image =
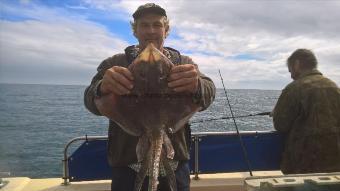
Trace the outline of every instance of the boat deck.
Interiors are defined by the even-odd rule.
[[[0,189],[2,191],[110,191],[110,187],[111,181],[109,180],[91,181],[73,182],[66,186],[62,184],[64,179],[58,178],[32,179],[25,177],[13,177],[9,178],[5,178],[2,180],[8,183],[4,187]],[[235,173],[229,173],[207,174],[199,174],[199,180],[194,180],[194,176],[192,176],[191,187],[191,191],[237,191],[244,190],[244,182],[245,178],[249,177],[249,173],[245,172],[239,172]],[[254,176],[273,176],[282,175],[281,171],[256,171],[258,172],[253,172]]]
[[[260,191],[267,190],[278,191],[284,188],[293,188],[300,191],[320,190],[321,191],[331,191],[340,190],[340,172],[330,173],[301,174],[291,175],[282,175],[281,171],[256,171],[258,172],[253,172],[254,176],[250,177],[248,173],[243,172],[235,173],[201,174],[199,175],[199,179],[196,181],[192,175],[191,187],[191,191]],[[67,185],[68,186],[63,185],[63,179],[61,178],[31,179],[27,177],[12,177],[8,178],[4,178],[5,186],[0,187],[0,191],[110,191],[111,180],[88,181],[74,182]]]

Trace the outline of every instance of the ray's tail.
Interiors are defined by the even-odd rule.
[[[160,171],[160,166],[162,162],[166,175],[167,179],[169,182],[171,191],[177,191],[176,184],[176,180],[175,175],[167,159],[173,159],[175,153],[169,138],[163,129],[159,131],[148,136],[146,135],[141,137],[137,146],[137,155],[139,158],[139,162],[141,162],[141,167],[138,172],[136,177],[134,191],[140,191],[143,185],[144,179],[148,174],[148,191],[156,191],[158,186],[158,179]]]
[[[151,148],[152,160],[149,160],[150,162],[149,182],[148,191],[155,191],[157,190],[159,171],[160,159],[161,157],[163,144],[164,140],[163,137],[163,133],[161,133],[157,135],[159,136],[154,137],[154,138],[151,143]]]

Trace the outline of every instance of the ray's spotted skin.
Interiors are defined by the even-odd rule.
[[[135,185],[135,190],[139,191],[147,174],[149,173],[149,190],[153,191],[157,190],[160,163],[164,166],[169,183],[172,190],[177,190],[176,185],[175,176],[169,164],[167,159],[173,159],[175,153],[168,135],[176,132],[201,108],[192,102],[192,95],[185,93],[177,93],[168,87],[168,77],[172,67],[175,65],[164,55],[151,43],[150,43],[128,68],[134,76],[134,87],[129,95],[119,96],[112,94],[106,95],[95,100],[97,106],[100,112],[118,124],[123,130],[131,135],[140,137],[136,149],[138,161],[141,162],[141,167],[137,175]]]

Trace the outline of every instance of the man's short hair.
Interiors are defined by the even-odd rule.
[[[301,67],[305,69],[312,69],[316,68],[318,63],[316,58],[314,54],[311,50],[305,49],[296,49],[287,60],[287,65],[290,66],[295,63],[296,60],[298,60],[300,64],[301,62]]]

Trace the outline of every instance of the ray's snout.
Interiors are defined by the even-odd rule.
[[[149,43],[146,48],[142,51],[138,57],[136,58],[135,63],[139,63],[143,62],[152,64],[159,61],[161,59],[161,55],[162,53],[152,44],[154,43]]]

